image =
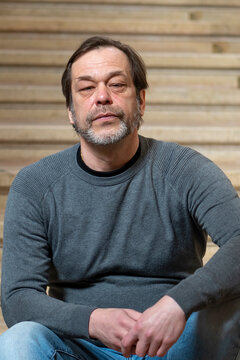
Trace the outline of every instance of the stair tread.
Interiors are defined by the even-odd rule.
[[[168,18],[165,19],[151,18],[152,17],[139,19],[126,17],[113,19],[109,27],[109,21],[106,22],[104,17],[96,17],[91,18],[85,17],[80,19],[78,18],[71,18],[71,21],[63,15],[60,17],[43,17],[37,16],[33,17],[23,16],[6,16],[1,19],[0,26],[0,31],[6,31],[49,32],[57,32],[61,33],[68,32],[89,32],[90,28],[92,33],[101,33],[110,34],[114,33],[123,34],[143,34],[182,35],[223,35],[238,36],[240,29],[240,25],[239,21],[232,21],[226,24],[226,21],[219,21],[215,20],[211,21],[207,19],[203,21],[178,20],[172,21]]]
[[[132,46],[139,51],[151,51],[170,52],[217,53],[240,53],[240,42],[238,37],[210,36],[206,37],[202,36],[180,36],[149,35],[141,34],[137,35],[125,34],[117,35],[116,33],[111,35],[114,39],[119,40]],[[17,50],[55,50],[60,51],[67,50],[71,51],[79,46],[81,42],[92,34],[56,33],[49,33],[47,34],[43,33],[5,32],[0,34],[0,49]]]
[[[76,3],[80,4],[85,3],[89,4],[93,3],[110,4],[127,4],[125,5],[132,4],[137,4],[166,5],[185,6],[189,5],[194,6],[203,6],[203,5],[213,7],[213,0],[117,0],[119,1],[113,0],[71,0],[72,3]],[[240,7],[239,0],[214,0],[214,7],[231,7],[229,6],[236,7]],[[51,2],[60,4],[66,2],[66,0],[51,0]],[[38,3],[40,0],[25,0],[25,2]],[[15,0],[16,3],[20,2],[21,4],[24,0]],[[42,0],[42,2],[49,2],[49,0]],[[3,0],[1,2],[7,2],[10,0]]]
[[[187,68],[188,69],[240,69],[240,54],[227,54],[195,53],[165,53],[150,51],[143,52],[140,52],[148,68],[181,69]],[[18,50],[0,49],[0,65],[7,66],[11,65],[16,66],[16,65],[33,66],[47,66],[64,67],[66,63],[71,55],[71,52],[67,50],[54,50],[50,51],[46,50],[26,50],[16,49]]]
[[[74,18],[83,19],[89,18],[91,19],[96,16],[106,18],[107,16],[110,20],[115,19],[123,18],[125,19],[130,18],[134,20],[152,18],[152,20],[156,18],[159,22],[168,20],[168,22],[175,22],[179,23],[180,21],[199,22],[208,22],[217,24],[221,22],[225,23],[231,21],[228,25],[231,26],[234,22],[238,24],[239,20],[240,9],[228,7],[223,8],[213,7],[211,8],[205,7],[201,4],[196,8],[189,6],[176,7],[168,6],[154,6],[154,7],[145,1],[145,3],[131,4],[118,3],[110,4],[112,3],[105,4],[102,1],[101,4],[93,3],[89,4],[83,3],[59,3],[57,7],[55,3],[46,3],[43,7],[41,3],[2,3],[0,17],[26,17],[31,19],[36,17],[53,18],[71,18],[71,22]]]

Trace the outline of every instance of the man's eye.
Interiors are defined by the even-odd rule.
[[[110,86],[113,88],[120,89],[124,87],[126,85],[122,83],[112,83]]]
[[[94,87],[93,86],[90,86],[86,87],[79,89],[80,92],[88,92],[94,89]]]

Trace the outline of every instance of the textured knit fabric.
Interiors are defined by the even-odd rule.
[[[124,307],[143,311],[167,294],[176,300],[188,316],[192,312],[240,295],[240,264],[239,260],[240,240],[240,201],[230,182],[216,165],[195,151],[172,143],[166,143],[141,137],[141,155],[131,167],[119,175],[105,178],[91,175],[79,167],[76,155],[80,144],[44,159],[21,170],[11,186],[5,216],[2,280],[2,309],[7,326],[26,320],[38,322],[66,337],[89,337],[88,328],[89,316],[95,307]],[[202,268],[202,261],[206,247],[207,232],[220,247],[216,255]],[[45,294],[49,285],[49,296]]]

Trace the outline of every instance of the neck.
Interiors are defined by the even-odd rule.
[[[116,170],[122,167],[133,157],[137,150],[139,145],[139,140],[137,130],[134,130],[132,134],[129,135],[125,138],[119,142],[115,144],[105,145],[95,145],[87,142],[81,137],[81,155],[84,162],[87,166],[93,170],[98,171],[106,172]]]

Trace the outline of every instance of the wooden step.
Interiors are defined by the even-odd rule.
[[[24,16],[3,16],[0,23],[0,31],[7,31],[37,32],[44,33],[48,32],[55,33],[85,32],[94,34],[98,33],[113,34],[111,33],[124,34],[129,34],[170,35],[192,35],[205,36],[210,35],[237,36],[240,31],[240,26],[239,21],[234,20],[226,24],[223,20],[217,20],[217,12],[212,21],[207,19],[200,21],[185,20],[181,19],[171,20],[171,16],[165,19],[161,19],[152,17],[139,19],[135,18],[115,18],[109,23],[104,17],[82,18],[66,18],[63,13],[62,16],[43,17],[37,16],[32,17]],[[239,10],[235,10],[237,15]]]
[[[2,192],[4,193],[0,192],[0,218],[2,218],[4,214],[6,206],[7,200],[8,191],[7,191]]]
[[[176,53],[187,53],[191,52],[196,53],[240,53],[240,42],[238,37],[209,36],[207,37],[176,36],[146,35],[123,35],[111,34],[111,37],[124,43],[126,43],[133,47],[139,52],[154,51]],[[14,32],[5,32],[0,34],[0,49],[13,50],[42,50],[59,51],[68,50],[73,52],[80,44],[80,43],[93,34],[61,34],[54,34]]]
[[[179,6],[168,6],[170,2],[163,4],[154,4],[157,6],[152,6],[151,1],[147,1],[141,2],[134,3],[128,2],[127,6],[123,1],[105,3],[102,0],[99,5],[96,0],[93,2],[89,1],[74,3],[75,2],[65,3],[59,3],[57,7],[53,2],[46,2],[43,7],[40,1],[28,3],[23,1],[19,3],[15,1],[1,2],[1,12],[0,16],[4,17],[8,16],[31,17],[52,17],[53,12],[56,17],[64,15],[72,18],[76,17],[81,18],[100,16],[110,19],[124,16],[125,17],[131,17],[136,19],[141,18],[151,17],[165,20],[167,17],[170,21],[181,20],[185,20],[189,19],[193,21],[207,20],[214,21],[237,21],[237,18],[239,9],[235,7],[231,7],[229,3],[225,2],[224,8],[215,6],[204,6],[204,3],[199,1],[198,7],[193,7],[189,2],[188,6],[182,6],[182,4],[175,4]]]
[[[160,68],[165,69],[220,69],[233,70],[233,69],[240,70],[240,54],[214,54],[200,53],[202,54],[194,53],[175,53],[145,52],[140,52],[143,58],[147,67],[156,69]],[[39,51],[35,50],[12,50],[4,49],[0,51],[0,65],[5,66],[54,66],[63,68],[66,64],[72,53],[72,52],[64,50],[62,51],[51,51],[43,50]]]
[[[52,3],[47,3],[43,6],[39,2],[30,4],[22,2],[21,4],[8,2],[10,3],[2,3],[0,17],[5,18],[17,17],[21,20],[23,18],[32,20],[34,18],[52,18],[54,13],[54,19],[70,18],[72,22],[76,18],[80,20],[88,18],[90,19],[103,18],[105,22],[106,17],[110,20],[110,24],[112,25],[111,21],[119,18],[137,20],[155,19],[160,23],[163,22],[179,24],[181,22],[188,24],[189,21],[198,23],[201,22],[217,25],[221,23],[224,25],[228,24],[228,28],[239,23],[239,9],[229,7],[221,8],[214,7],[210,8],[206,8],[202,6],[195,8],[183,6],[182,7],[156,6],[149,5],[146,1],[144,5],[138,3],[137,5],[125,4],[118,3],[112,4],[84,4],[64,3],[57,6]]]
[[[33,18],[52,18],[54,13],[54,18],[64,17],[73,20],[77,18],[81,20],[86,18],[93,19],[97,17],[108,18],[108,22],[113,19],[122,18],[130,18],[135,20],[140,19],[152,18],[152,19],[156,18],[159,20],[164,20],[168,19],[171,21],[181,20],[186,21],[190,19],[191,9],[184,7],[180,8],[158,7],[153,7],[146,4],[143,7],[140,3],[136,6],[132,5],[127,6],[124,4],[86,4],[63,3],[56,6],[56,4],[48,3],[44,4],[44,6],[39,2],[34,4],[34,3],[29,4],[24,2],[20,4],[10,2],[1,4],[1,12],[0,17],[19,17],[20,20],[23,17],[32,19]],[[233,20],[236,18],[236,10],[227,9],[227,14],[230,13]],[[217,10],[220,16],[226,16],[221,10]]]
[[[144,60],[147,67],[152,68],[161,68],[170,69],[175,68],[179,69],[183,68],[190,69],[240,69],[240,56],[237,54],[202,54],[188,53],[184,54],[178,53],[167,53],[161,54],[158,52],[142,52],[142,56]]]
[[[240,105],[240,93],[239,89],[234,90],[229,88],[226,92],[224,89],[217,88],[201,87],[173,87],[169,86],[167,87],[153,86],[146,92],[146,100],[147,104],[170,104],[201,105]]]
[[[239,0],[214,0],[214,4],[212,0],[71,0],[72,3],[85,4],[94,4],[98,3],[103,4],[124,4],[128,5],[129,4],[158,5],[163,6],[161,5],[174,6],[172,5],[179,6],[198,6],[221,7],[236,7],[236,8],[240,7]],[[51,2],[56,3],[66,3],[66,0],[51,0]],[[39,3],[39,0],[24,0],[27,2],[34,3],[34,2]],[[22,3],[23,0],[15,0],[14,2],[18,2]],[[2,3],[10,1],[8,0],[1,0]],[[49,0],[42,0],[42,2],[49,2]]]
[[[202,144],[229,145],[240,145],[240,127],[222,127],[216,128],[212,127],[207,129],[203,127],[171,127],[167,126],[163,127],[148,125],[150,126],[143,126],[139,132],[142,133],[146,136],[156,138],[160,140],[176,142],[182,144],[188,145],[189,144]]]
[[[5,209],[5,205],[6,201],[5,199],[8,193],[9,188],[18,171],[19,168],[16,168],[16,167],[12,169],[8,167],[5,167],[1,166],[0,169],[0,193],[1,195],[0,200],[3,206],[3,204]],[[3,214],[2,215],[3,209],[3,208],[4,207],[0,207],[0,218]]]
[[[178,106],[171,106],[171,108],[167,105],[158,108],[153,106],[148,106],[146,111],[144,115],[144,121],[146,125],[154,125],[174,127],[174,126],[193,127],[206,127],[205,131],[212,127],[236,127],[240,126],[240,108],[211,107]],[[0,112],[1,115],[1,109]]]

